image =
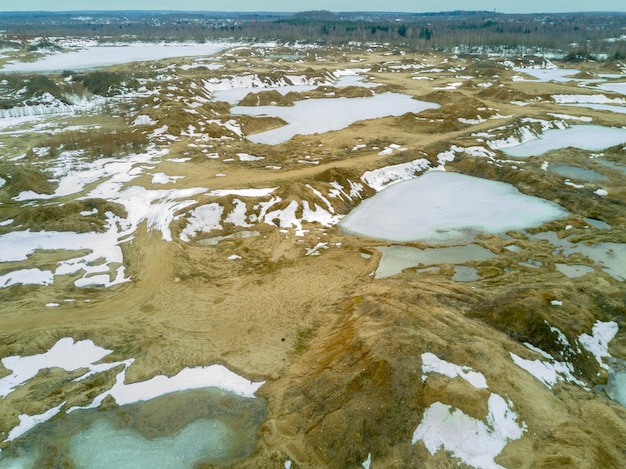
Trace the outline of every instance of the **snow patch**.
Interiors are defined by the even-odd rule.
[[[470,466],[483,469],[503,469],[494,460],[502,451],[509,441],[520,439],[526,427],[517,423],[517,415],[512,409],[511,402],[507,403],[501,396],[491,393],[488,402],[488,412],[485,422],[472,418],[460,410],[439,402],[432,404],[425,412],[422,420],[414,432],[412,439],[412,444],[422,441],[430,454],[434,454],[441,449],[451,452],[454,456]]]
[[[469,367],[456,365],[441,359],[431,353],[424,353],[422,356],[422,373],[423,371],[422,381],[424,382],[427,377],[426,373],[438,373],[451,378],[460,377],[469,383],[474,387],[478,389],[487,389],[488,387],[485,377],[482,373],[474,371]]]

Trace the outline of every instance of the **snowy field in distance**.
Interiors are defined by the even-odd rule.
[[[123,45],[117,46],[91,46],[75,51],[54,54],[46,56],[34,62],[25,63],[21,62],[10,62],[0,69],[0,72],[49,72],[67,70],[81,70],[139,61],[145,61],[158,60],[167,58],[193,56],[211,56],[227,48],[226,44],[220,43],[208,43],[206,44],[186,44],[182,45],[166,44]]]

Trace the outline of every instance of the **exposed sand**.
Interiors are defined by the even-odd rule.
[[[551,353],[558,353],[556,339],[543,329],[544,318],[572,339],[590,330],[596,319],[617,321],[621,329],[609,348],[614,357],[626,358],[624,284],[597,270],[594,274],[571,280],[554,269],[555,262],[569,262],[545,242],[533,242],[520,233],[507,240],[490,235],[478,241],[500,257],[475,264],[484,279],[469,283],[452,282],[452,265],[443,265],[440,272],[416,273],[411,269],[391,278],[374,280],[381,241],[345,235],[336,228],[309,224],[303,238],[260,222],[253,229],[262,232],[257,238],[224,240],[214,247],[182,242],[177,235],[185,224],[174,222],[172,243],[142,225],[132,241],[122,245],[131,282],[108,289],[75,287],[70,278],[60,278],[52,287],[18,286],[0,290],[0,356],[41,354],[62,337],[87,338],[113,351],[109,361],[136,358],[127,375],[132,382],[146,380],[157,374],[174,375],[183,368],[220,363],[249,379],[267,381],[257,394],[269,402],[254,454],[234,467],[283,467],[288,459],[297,467],[360,467],[371,452],[373,467],[455,467],[458,460],[442,450],[431,456],[421,442],[411,445],[411,437],[429,404],[446,403],[477,419],[485,420],[490,391],[508,399],[526,427],[523,437],[508,444],[495,462],[507,468],[568,467],[626,467],[626,410],[603,395],[563,381],[551,390],[512,362],[509,351],[530,359],[541,358],[522,345],[525,340]],[[295,199],[304,198],[303,184],[321,185],[330,169],[358,180],[365,171],[426,156],[432,161],[452,145],[477,145],[474,134],[519,121],[520,116],[545,119],[549,113],[590,116],[596,125],[623,126],[622,115],[540,101],[521,107],[498,95],[482,96],[483,87],[466,87],[433,95],[443,108],[426,112],[428,119],[410,115],[359,122],[341,131],[298,137],[275,147],[250,144],[243,139],[211,141],[221,158],[213,160],[194,153],[192,162],[161,162],[157,171],[182,177],[174,187],[219,189],[279,187]],[[596,186],[579,189],[562,184],[562,178],[542,171],[540,164],[576,161],[596,169],[587,152],[565,150],[519,163],[491,164],[485,158],[461,156],[446,169],[513,183],[523,192],[561,203],[573,216],[548,225],[563,236],[567,224],[573,225],[571,233],[590,242],[626,240],[625,176],[609,170],[608,199],[592,195]],[[19,414],[37,415],[67,399],[67,406],[88,404],[93,395],[111,386],[112,374],[84,389],[52,369],[0,401],[0,437],[17,424]],[[434,374],[422,382],[421,354],[428,352],[485,374],[490,390],[476,389],[459,378],[450,379]],[[372,72],[373,79],[401,92],[427,100],[433,88],[464,80],[447,71],[434,81],[413,80],[409,73]],[[541,96],[582,92],[576,84],[511,82],[511,73],[502,69],[500,78],[474,79],[501,84],[508,93]],[[481,113],[465,106],[471,97],[505,117],[470,125],[460,123],[455,116]],[[594,360],[585,355],[575,360],[576,375],[592,385],[605,379]],[[601,217],[613,226],[610,234],[584,228],[583,216]],[[329,51],[327,62],[293,65],[294,69],[346,67]],[[168,158],[187,157],[191,138],[171,143]],[[261,162],[223,162],[223,158],[243,152],[267,157]],[[373,69],[393,58],[357,51]],[[378,153],[392,142],[408,149],[385,157]],[[319,256],[304,256],[318,242],[329,243]],[[402,58],[438,62],[444,57],[414,55]],[[297,163],[306,155],[322,158],[317,165]],[[519,266],[530,258],[543,262],[539,269]],[[258,57],[247,60],[260,69],[272,67]],[[244,69],[233,63],[226,70],[234,75]],[[447,66],[467,64],[461,59],[449,58]],[[507,244],[517,244],[522,252],[506,251]],[[609,154],[623,158],[623,148]],[[563,300],[561,308],[553,306],[551,300]],[[228,226],[220,235],[239,230]],[[360,142],[367,148],[351,151]],[[149,187],[148,175],[139,181]]]

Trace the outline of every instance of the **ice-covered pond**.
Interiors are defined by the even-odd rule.
[[[287,141],[297,134],[310,134],[319,133],[342,129],[357,121],[388,116],[397,116],[410,112],[417,113],[427,109],[438,108],[438,104],[416,100],[406,95],[394,93],[384,93],[372,97],[356,98],[341,98],[313,99],[297,102],[292,106],[287,107],[277,106],[260,106],[256,107],[238,106],[231,108],[231,114],[258,116],[271,116],[283,118],[288,124],[279,128],[249,136],[248,139],[256,143],[277,144]]]
[[[626,94],[626,83],[609,83],[600,85],[598,87],[604,90],[612,91],[617,93]]]
[[[10,373],[0,379],[0,404],[7,405],[5,400],[33,386],[45,387],[51,400],[46,411],[21,413],[17,424],[1,437],[0,468],[65,467],[69,459],[76,467],[99,468],[123,468],[192,467],[199,463],[227,465],[249,454],[254,448],[257,430],[265,416],[265,401],[254,394],[263,383],[250,381],[219,365],[183,369],[174,376],[157,375],[145,381],[127,383],[126,372],[134,362],[133,357],[120,361],[106,361],[112,351],[96,345],[90,340],[75,341],[70,337],[59,339],[47,352],[31,355],[2,357],[2,365]],[[72,405],[67,402],[80,402],[81,392],[92,402],[82,406]],[[48,381],[50,370],[54,370],[56,378]],[[117,375],[105,374],[117,369]],[[103,389],[98,395],[97,386]]]
[[[34,469],[40,467],[54,467],[62,461],[72,461],[76,467],[95,469],[122,468],[143,469],[185,467],[193,467],[200,463],[228,465],[250,454],[256,442],[256,432],[265,415],[265,404],[262,399],[241,397],[215,388],[175,393],[148,401],[106,410],[83,410],[61,415],[55,419],[45,422],[14,442],[0,454],[0,468]]]
[[[574,69],[560,69],[556,67],[538,68],[515,67],[514,70],[517,72],[526,74],[532,76],[534,80],[532,81],[546,82],[550,81],[563,82],[567,82],[573,80],[582,81],[573,77],[581,71]],[[520,77],[516,77],[515,81],[528,81]],[[591,80],[583,80],[587,82]]]
[[[504,153],[510,156],[521,157],[538,156],[553,150],[569,147],[574,147],[586,150],[602,150],[619,144],[626,143],[626,129],[622,128],[613,128],[596,125],[577,125],[564,129],[552,129],[545,132],[540,138],[527,141],[518,145],[508,147],[501,149]]]
[[[345,232],[394,241],[422,241],[433,244],[451,244],[471,241],[477,233],[498,233],[540,225],[548,221],[566,216],[567,212],[561,207],[547,200],[522,194],[513,185],[455,173],[432,171],[417,178],[392,185],[365,201],[343,219],[340,225]]]
[[[223,43],[207,43],[203,44],[141,44],[110,46],[90,46],[74,51],[53,54],[45,56],[34,62],[10,62],[1,67],[0,72],[51,72],[67,70],[81,70],[139,61],[149,61],[175,57],[208,56],[213,55],[225,49],[227,45]]]
[[[375,273],[375,278],[383,278],[398,274],[403,270],[410,267],[425,266],[447,263],[458,264],[462,264],[469,261],[477,261],[486,260],[497,256],[492,252],[476,244],[470,244],[463,246],[455,246],[440,248],[429,248],[423,249],[407,246],[381,246],[377,248],[382,254],[378,267]]]

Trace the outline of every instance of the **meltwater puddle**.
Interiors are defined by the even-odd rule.
[[[190,468],[198,464],[229,465],[249,455],[253,450],[257,439],[256,432],[266,414],[266,404],[263,399],[238,396],[228,391],[212,388],[170,394],[147,401],[104,410],[88,409],[65,414],[38,426],[0,453],[0,468],[77,467],[90,469],[109,468]]]

